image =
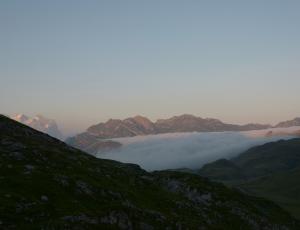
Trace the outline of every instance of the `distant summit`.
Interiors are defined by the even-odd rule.
[[[23,114],[18,114],[12,117],[12,118],[17,121],[22,123],[26,123],[26,120],[27,122],[30,118],[27,116]]]
[[[238,131],[257,130],[270,128],[270,125],[256,124],[239,125],[231,124],[226,124],[219,120],[211,118],[202,118],[187,114],[176,116],[168,119],[160,119],[155,122],[153,122],[147,118],[140,115],[122,120],[118,119],[111,119],[106,122],[94,125],[88,128],[87,131],[69,139],[66,141],[71,145],[93,154],[98,153],[104,150],[119,148],[120,146],[115,142],[107,141],[113,138],[130,137],[146,135],[151,135],[167,133],[186,132],[208,132],[231,131]]]
[[[111,119],[104,123],[100,123],[96,125],[94,125],[87,129],[87,132],[100,138],[111,138],[128,137],[141,135],[156,134],[164,133],[185,132],[202,132],[225,131],[243,131],[259,129],[263,129],[270,128],[270,125],[254,124],[241,125],[227,124],[219,120],[211,118],[202,118],[187,114],[179,116],[175,116],[171,118],[167,119],[160,119],[155,122],[150,121],[147,117],[138,116],[140,115],[122,120],[116,119]]]
[[[202,118],[187,114],[179,116],[175,116],[171,118],[167,119],[161,119],[156,122],[155,125],[158,133],[162,133],[185,132],[202,132],[235,131],[241,131],[256,130],[270,128],[270,125],[260,124],[250,124],[244,125],[228,124],[221,121],[217,119],[211,118]]]
[[[281,128],[291,127],[296,126],[300,126],[300,117],[299,117],[295,118],[295,119],[282,122],[278,123],[276,126],[276,127]]]
[[[36,115],[36,116],[32,118],[23,114],[17,114],[17,115],[10,117],[15,120],[31,127],[37,130],[48,134],[56,138],[61,139],[64,137],[58,128],[58,127],[55,121],[51,119],[49,119],[41,115]]]
[[[128,118],[124,120],[115,119],[111,119],[104,123],[100,123],[96,125],[91,126],[87,131],[91,134],[96,135],[100,138],[109,138],[128,137],[142,135],[157,133],[156,132],[155,124],[151,122],[148,118],[140,116],[136,116],[132,118]]]

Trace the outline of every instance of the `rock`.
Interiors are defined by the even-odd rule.
[[[28,171],[32,171],[35,167],[32,165],[26,165],[24,166]]]
[[[41,201],[46,202],[49,200],[47,196],[43,195],[41,197]]]
[[[143,230],[154,230],[154,227],[146,223],[142,223],[144,222],[140,223],[140,229]]]
[[[5,194],[6,199],[7,198],[10,198],[12,196],[9,194]]]
[[[8,155],[12,158],[14,158],[14,159],[19,161],[24,159],[24,157],[23,153],[16,151],[14,152],[12,152]]]
[[[98,222],[99,221],[95,218],[92,218],[85,215],[86,214],[80,214],[82,215],[74,216],[65,216],[61,218],[65,221],[66,221],[74,223],[78,222],[82,222],[90,224],[97,224]]]
[[[132,224],[127,214],[124,212],[118,211],[120,212],[114,211],[113,211],[109,213],[110,214],[106,216],[101,218],[101,223],[103,223],[113,225],[118,225],[119,229],[133,229]]]
[[[69,185],[68,177],[63,175],[56,175],[54,178],[54,180],[64,187],[70,186]]]
[[[78,188],[79,192],[80,192],[84,193],[88,195],[92,195],[93,193],[93,192],[90,187],[86,182],[82,181],[76,181],[76,187]]]
[[[15,142],[10,145],[10,149],[13,151],[18,151],[22,150],[26,148],[23,144],[18,142]]]

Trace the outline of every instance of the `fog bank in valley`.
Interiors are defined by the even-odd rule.
[[[272,129],[273,134],[277,131],[280,135],[268,136],[264,135],[271,130],[242,132],[222,132],[200,133],[179,133],[155,135],[133,137],[129,138],[121,138],[113,139],[123,144],[122,148],[110,152],[98,154],[99,158],[111,159],[127,163],[134,163],[149,171],[167,169],[186,168],[197,169],[209,162],[222,158],[231,158],[248,149],[254,146],[281,139],[289,139],[294,137],[290,135],[282,135],[282,129]]]

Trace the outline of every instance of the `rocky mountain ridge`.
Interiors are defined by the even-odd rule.
[[[227,124],[217,119],[196,117],[196,116],[185,114],[180,116],[176,116],[169,119],[160,119],[155,122],[150,121],[148,118],[140,116],[136,116],[132,118],[128,118],[123,120],[117,119],[111,119],[104,123],[99,123],[88,128],[87,131],[69,139],[66,141],[73,146],[93,154],[102,151],[101,147],[103,143],[110,139],[124,137],[130,137],[144,135],[183,132],[206,132],[229,131],[242,131],[271,128],[271,125],[253,124],[241,125]],[[97,146],[98,144],[99,148],[90,148],[90,146]],[[114,149],[118,146],[114,144],[111,149]],[[85,140],[89,139],[89,141]]]
[[[128,118],[123,120],[115,119],[111,119],[104,123],[100,123],[92,126],[87,129],[87,132],[100,138],[111,138],[126,137],[142,135],[155,134],[167,133],[182,132],[202,132],[225,131],[244,131],[256,129],[263,129],[270,128],[272,125],[253,124],[241,125],[237,125],[224,123],[218,119],[197,117],[189,114],[185,114],[180,116],[175,116],[171,118],[167,119],[160,119],[155,122],[150,121],[148,118],[140,116],[136,116],[132,118]]]
[[[278,123],[275,127],[279,128],[282,127],[289,127],[296,126],[300,126],[300,117],[296,117],[298,118],[295,118],[291,120],[286,121]]]

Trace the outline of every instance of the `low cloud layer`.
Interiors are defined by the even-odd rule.
[[[265,134],[271,130],[266,130],[264,131],[236,132],[194,133],[181,133],[143,136],[128,138],[121,138],[115,139],[124,145],[121,149],[106,153],[98,154],[99,158],[111,159],[127,163],[134,163],[149,171],[157,170],[183,168],[188,168],[195,169],[199,168],[205,164],[221,158],[230,158],[235,156],[251,147],[273,141],[292,138],[292,136],[284,135],[266,137]]]

